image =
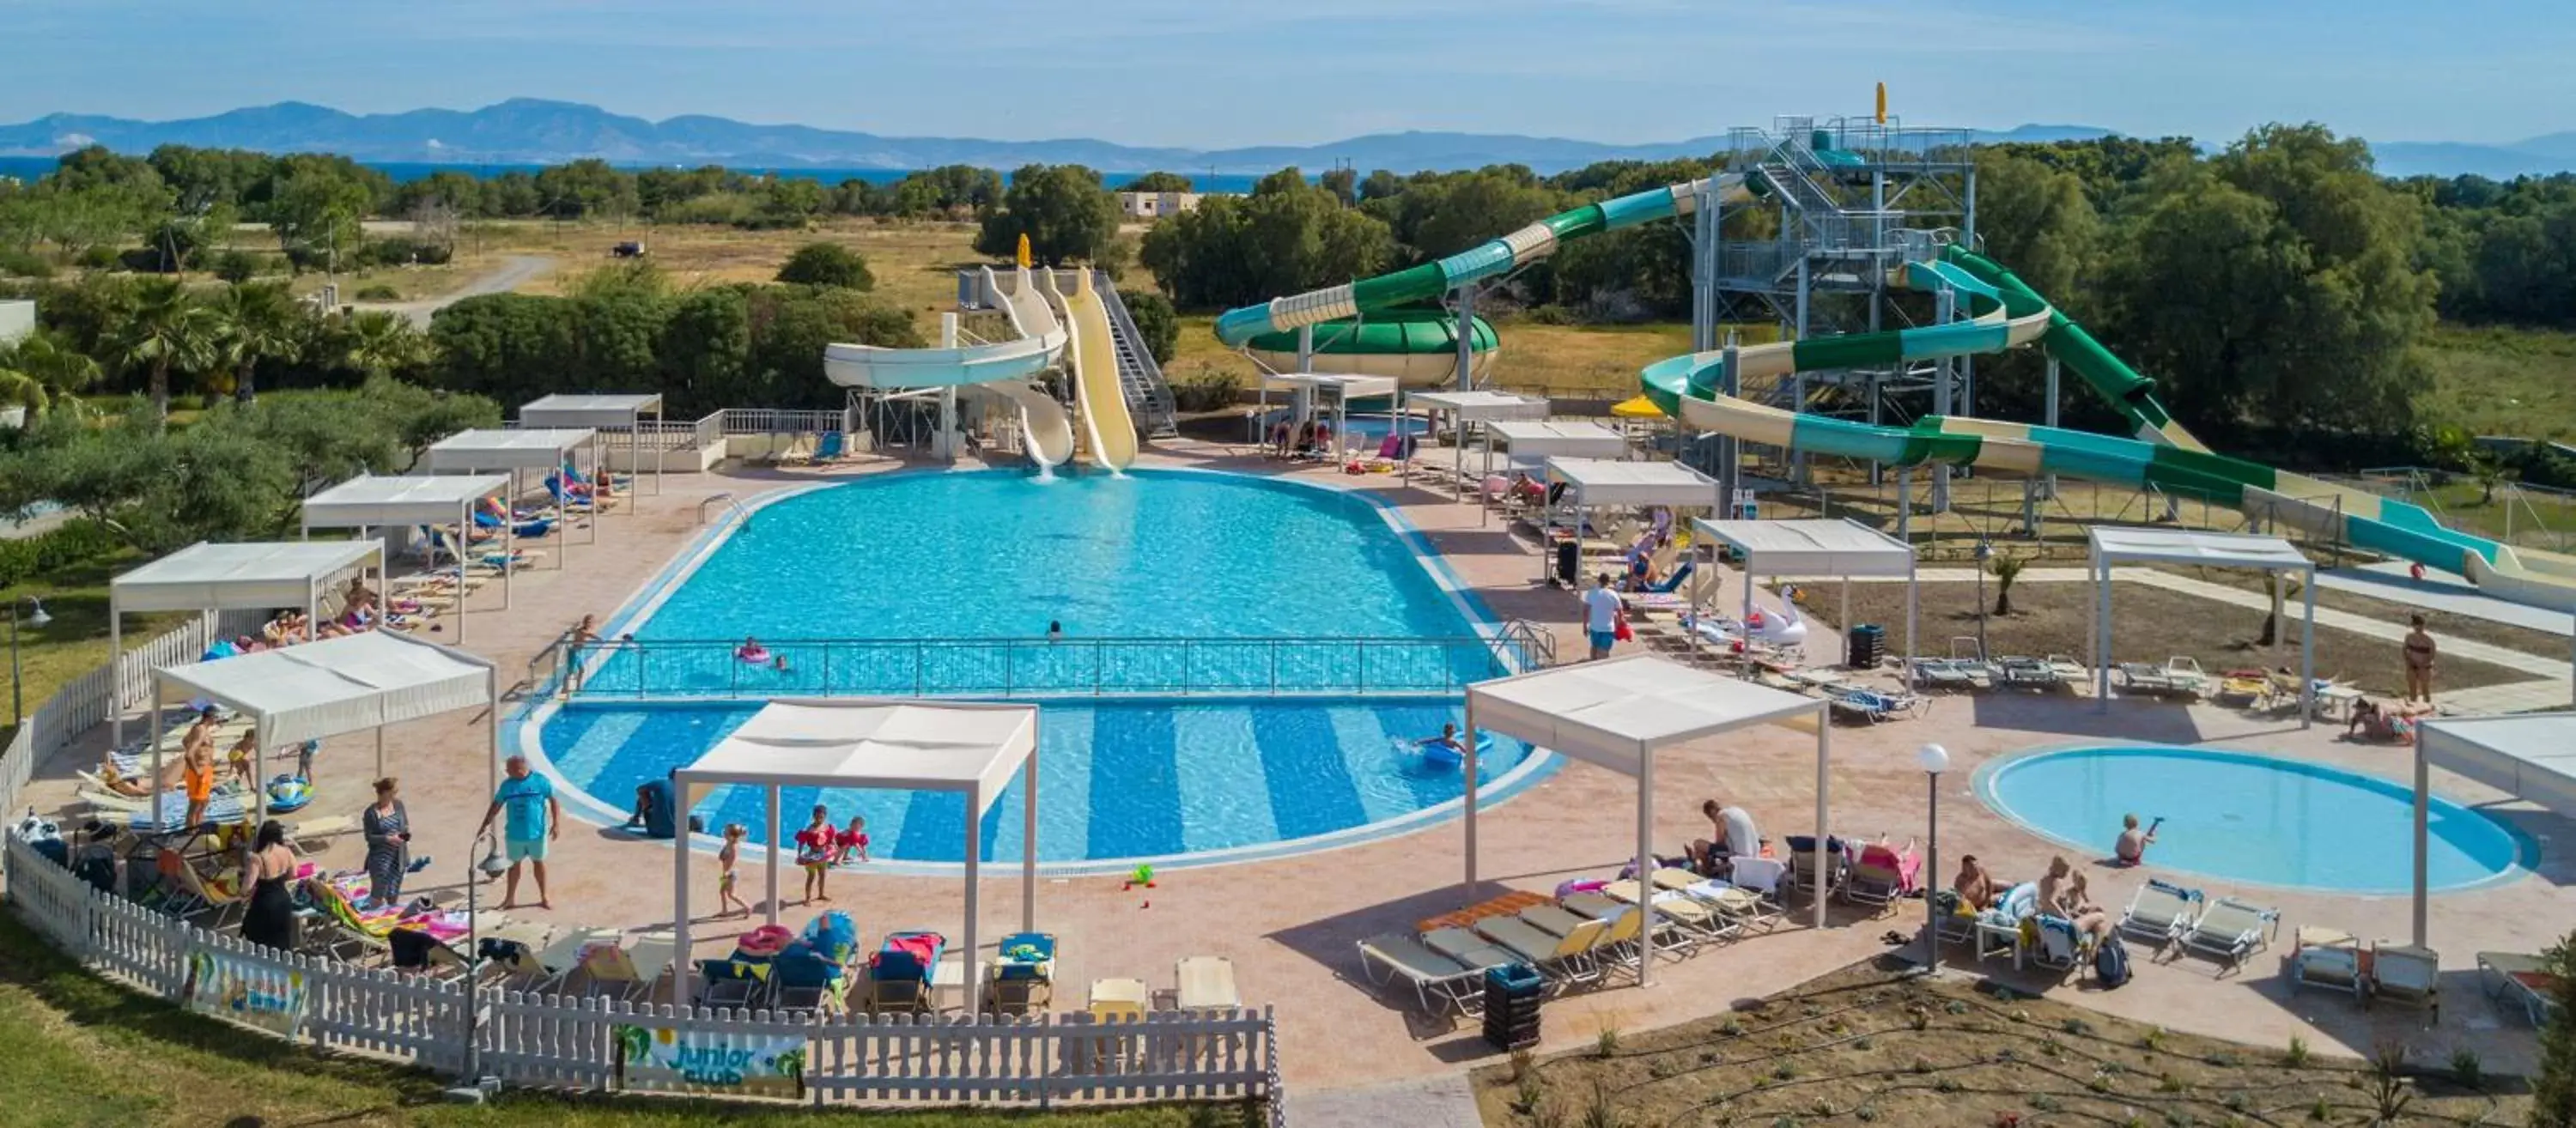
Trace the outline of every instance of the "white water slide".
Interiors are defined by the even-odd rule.
[[[1071,459],[1074,443],[1070,419],[1060,404],[1033,381],[1062,358],[1071,338],[1025,269],[1018,270],[1007,293],[996,282],[989,267],[985,270],[986,291],[1003,294],[1005,311],[1019,339],[994,343],[921,349],[896,349],[854,344],[830,344],[825,349],[825,373],[836,385],[892,391],[945,388],[990,392],[1010,401],[1020,410],[1028,454],[1042,467],[1061,465]]]
[[[1117,473],[1134,463],[1138,449],[1137,432],[1120,382],[1112,330],[1105,306],[1093,284],[1091,270],[1076,270],[1041,274],[1041,285],[1048,297],[1063,309],[1070,336],[1068,351],[1072,362],[1077,404],[1088,438],[1093,462]]]

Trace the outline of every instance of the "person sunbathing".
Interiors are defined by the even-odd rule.
[[[1953,882],[1953,889],[1964,906],[1971,911],[1983,911],[1993,906],[1997,894],[1996,883],[1975,855],[1967,855],[1962,858],[1959,870]]]
[[[2086,902],[2082,876],[2073,874],[2071,864],[2061,855],[2053,857],[2037,891],[2037,902],[2042,912],[2068,920],[2080,936],[2090,933],[2097,943],[2111,935],[2111,924],[2106,912]]]
[[[120,773],[112,764],[102,763],[99,770],[99,781],[110,793],[131,798],[149,798],[153,791],[140,781]]]

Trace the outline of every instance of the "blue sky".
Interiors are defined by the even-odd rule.
[[[1704,135],[1789,114],[1865,111],[1872,80],[1889,82],[1896,111],[1911,123],[1991,127],[2046,121],[2224,140],[2263,120],[2315,120],[2377,140],[2507,141],[2576,127],[2576,5],[2529,0],[2056,0],[1275,0],[595,0],[248,1],[0,0],[0,121],[61,110],[166,119],[294,98],[360,112],[481,105],[516,95],[579,101],[650,118],[696,113],[889,133],[1023,138],[1089,136],[1130,143],[1202,146],[1315,142],[1396,129],[1450,129],[1641,141]]]

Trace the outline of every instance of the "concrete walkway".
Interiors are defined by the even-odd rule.
[[[433,298],[397,303],[356,303],[360,310],[378,310],[398,313],[423,329],[427,328],[437,310],[469,297],[509,292],[552,271],[559,263],[554,257],[541,255],[514,255],[506,257],[500,265],[476,277],[454,292]]]
[[[2321,572],[2317,574],[2321,587],[2563,636],[2576,636],[2576,617],[2552,610],[2521,605],[2486,595],[2460,575],[2427,569],[2425,580],[2413,580],[2404,562],[2392,562]]]
[[[1385,1128],[1390,1125],[1411,1128],[1482,1128],[1481,1114],[1465,1074],[1451,1073],[1428,1078],[1381,1085],[1313,1092],[1292,1091],[1288,1103],[1292,1122],[1299,1128]]]

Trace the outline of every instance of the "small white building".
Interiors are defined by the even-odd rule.
[[[1123,216],[1130,219],[1153,219],[1195,210],[1205,194],[1196,192],[1122,192],[1116,194]]]
[[[28,300],[0,301],[0,346],[11,344],[32,334],[37,326],[35,302]]]

